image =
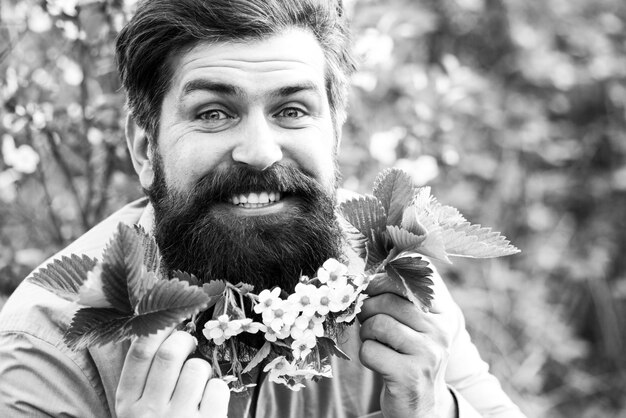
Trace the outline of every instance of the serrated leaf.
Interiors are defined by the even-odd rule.
[[[484,228],[479,225],[473,225],[468,222],[466,222],[441,231],[442,240],[448,254],[452,256],[479,258],[491,258],[515,254],[521,251],[511,244],[507,239],[498,232],[491,231],[491,228]]]
[[[386,222],[386,215],[385,210],[382,205],[375,196],[367,195],[342,202],[339,209],[344,218],[368,239],[367,246],[367,256],[366,269],[381,262],[385,259],[390,249],[388,246],[389,242],[385,232]]]
[[[154,283],[145,273],[146,269],[143,263],[143,251],[140,238],[132,228],[120,222],[115,234],[106,247],[103,258],[103,269],[102,273],[103,289],[105,296],[112,306],[122,312],[133,312],[134,308],[143,295]]]
[[[413,198],[414,189],[413,182],[408,173],[396,168],[391,168],[383,171],[378,175],[373,189],[373,193],[381,203],[387,215],[386,224],[399,226],[402,220],[402,215],[404,210]]]
[[[417,248],[425,241],[426,237],[425,235],[421,236],[416,235],[408,231],[397,226],[391,226],[387,225],[387,231],[395,249],[400,252]]]
[[[226,283],[224,281],[220,280],[212,280],[207,283],[204,283],[202,286],[203,290],[206,294],[210,296],[214,296],[221,295],[226,287]]]
[[[247,366],[243,369],[242,374],[245,374],[250,372],[256,367],[270,354],[271,348],[271,343],[267,340],[262,347],[258,351],[250,361]]]
[[[181,281],[187,282],[189,285],[194,286],[199,286],[200,284],[199,278],[198,280],[195,275],[184,272],[179,270],[175,270],[171,273],[172,277],[173,277]]]
[[[209,298],[200,287],[190,285],[177,279],[160,280],[150,289],[146,293],[139,302],[136,309],[136,315],[131,318],[130,323],[134,335],[148,335],[166,327],[174,325],[206,308]]]
[[[374,196],[368,195],[357,197],[341,203],[339,209],[344,218],[362,234],[370,239],[373,231],[378,231],[383,230],[385,226],[386,214],[384,207],[378,199]]]
[[[85,255],[80,256],[73,254],[69,257],[65,256],[55,260],[31,275],[27,280],[49,291],[66,300],[75,301],[77,297],[80,287],[87,278],[88,272],[95,267],[97,260]]]
[[[388,275],[391,279],[401,282],[406,292],[407,298],[417,306],[431,309],[434,290],[430,287],[434,284],[431,278],[433,271],[428,266],[428,262],[420,257],[413,255],[402,255],[402,254],[388,263],[385,268]]]
[[[141,244],[143,248],[143,263],[147,270],[158,274],[160,266],[160,253],[155,238],[150,234],[145,231],[142,226],[136,224],[134,227],[135,233],[139,236]]]
[[[89,347],[111,343],[119,342],[130,337],[131,329],[129,323],[132,316],[124,314],[112,308],[84,308],[77,311],[73,318],[69,327],[64,336],[64,340],[69,347],[74,350],[81,350]]]
[[[324,337],[317,337],[317,345],[320,350],[320,354],[322,358],[329,355],[333,355],[346,360],[351,360],[349,356],[339,348],[335,341],[330,338]]]
[[[350,247],[357,255],[359,257],[363,259],[367,259],[367,238],[360,232],[351,224],[340,215],[337,216],[337,217],[343,236]]]
[[[442,261],[446,263],[451,264],[450,258],[449,260],[448,256],[447,251],[441,236],[441,229],[437,229],[427,233],[426,238],[417,250],[417,252],[432,258]]]

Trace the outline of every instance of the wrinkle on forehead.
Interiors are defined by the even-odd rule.
[[[173,79],[174,84],[178,84],[192,71],[203,68],[220,69],[231,71],[252,71],[260,73],[279,71],[303,71],[317,74],[323,78],[325,71],[325,58],[322,48],[313,34],[307,30],[294,28],[265,38],[246,41],[233,41],[213,43],[199,43],[186,52],[177,57],[174,63],[175,73]]]

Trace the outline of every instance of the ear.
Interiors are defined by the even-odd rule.
[[[144,189],[149,189],[154,180],[154,174],[152,152],[147,135],[144,129],[138,126],[131,115],[128,115],[126,120],[125,133],[127,143],[133,166],[139,177],[140,183]]]

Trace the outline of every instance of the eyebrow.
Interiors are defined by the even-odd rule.
[[[239,87],[232,84],[203,79],[193,79],[184,84],[180,97],[181,99],[197,91],[211,92],[222,95],[240,97],[245,97],[246,93]],[[281,98],[288,97],[303,91],[307,92],[311,92],[319,96],[322,95],[319,88],[315,83],[309,81],[305,81],[290,85],[281,87],[269,93],[272,98]]]
[[[202,79],[193,79],[186,83],[183,88],[181,94],[181,98],[197,91],[206,91],[229,96],[243,96],[245,95],[242,89],[236,86],[231,84]]]

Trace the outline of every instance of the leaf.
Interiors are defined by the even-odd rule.
[[[64,336],[64,340],[69,347],[73,350],[82,350],[90,347],[114,342],[118,342],[130,337],[130,330],[129,321],[132,315],[127,315],[111,308],[84,308],[77,311],[73,318],[69,327]]]
[[[449,258],[443,241],[441,235],[441,229],[437,229],[427,233],[426,238],[422,244],[416,251],[431,258],[442,261],[446,263],[451,264],[451,262]]]
[[[121,312],[133,312],[134,308],[143,295],[155,282],[143,273],[147,270],[143,264],[143,251],[140,238],[130,226],[120,223],[115,234],[108,244],[104,252],[102,277],[104,294],[110,304]]]
[[[330,338],[324,337],[317,337],[317,344],[320,350],[320,354],[322,358],[330,355],[334,355],[340,358],[347,360],[351,360],[349,356],[338,347],[335,341]]]
[[[496,257],[514,254],[520,251],[516,247],[512,246],[506,238],[488,228],[470,224],[457,209],[450,206],[441,205],[435,198],[430,195],[430,188],[426,187],[419,189],[409,207],[404,213],[402,227],[414,233],[425,229],[427,233],[427,238],[418,251],[423,254],[449,262],[448,256],[457,256],[481,258]]]
[[[225,282],[221,280],[212,280],[202,285],[203,290],[207,295],[212,296],[222,295],[226,286]]]
[[[191,274],[179,270],[175,270],[170,274],[175,278],[176,278],[181,281],[187,282],[190,285],[195,286],[199,286],[201,282],[197,279],[195,275]]]
[[[148,335],[166,327],[174,325],[206,308],[209,298],[202,289],[177,279],[160,280],[150,289],[146,293],[139,302],[136,309],[136,314],[130,321],[133,335]]]
[[[450,256],[454,256],[480,258],[490,258],[515,254],[521,251],[514,246],[503,236],[498,232],[494,232],[489,228],[484,228],[479,225],[473,225],[467,222],[449,229],[445,229],[441,233],[442,240],[447,252]]]
[[[339,214],[337,217],[343,236],[350,247],[357,255],[359,257],[365,260],[367,257],[367,238],[352,225]]]
[[[428,267],[429,263],[417,255],[407,255],[404,253],[391,261],[386,265],[385,270],[391,279],[401,282],[406,292],[408,299],[416,305],[422,307],[429,309],[432,307],[433,291],[431,287],[434,284],[431,278],[433,271]]]
[[[389,224],[386,228],[390,238],[394,245],[394,248],[399,252],[414,249],[418,247],[425,241],[426,237],[425,235],[421,236],[416,235],[410,232],[405,229],[402,229],[397,226],[389,226]]]
[[[271,343],[267,340],[262,347],[261,347],[250,361],[247,366],[243,369],[242,374],[245,374],[250,372],[256,367],[270,354],[271,348]]]
[[[135,232],[140,238],[141,244],[144,250],[143,255],[143,263],[147,270],[157,273],[159,272],[160,262],[160,255],[159,251],[158,246],[154,237],[150,234],[145,231],[142,226],[136,224],[134,227]]]
[[[366,268],[368,268],[383,261],[386,257],[390,249],[388,246],[389,242],[385,234],[386,218],[385,210],[376,197],[369,195],[358,197],[341,203],[339,209],[344,218],[362,234],[368,239],[367,246],[367,257]]]
[[[372,235],[372,231],[378,231],[383,230],[385,226],[386,214],[385,210],[381,203],[376,197],[369,195],[365,195],[358,198],[354,198],[341,203],[339,209],[344,218],[362,234],[371,239]]]
[[[66,300],[75,301],[77,297],[80,287],[87,278],[88,272],[95,267],[97,260],[85,255],[80,256],[73,254],[69,257],[65,256],[55,260],[31,275],[27,280],[49,291]]]
[[[378,175],[373,188],[373,193],[381,203],[387,215],[386,224],[399,226],[402,220],[402,215],[404,210],[408,205],[413,197],[414,191],[413,181],[408,173],[396,168],[391,168],[383,171]]]

